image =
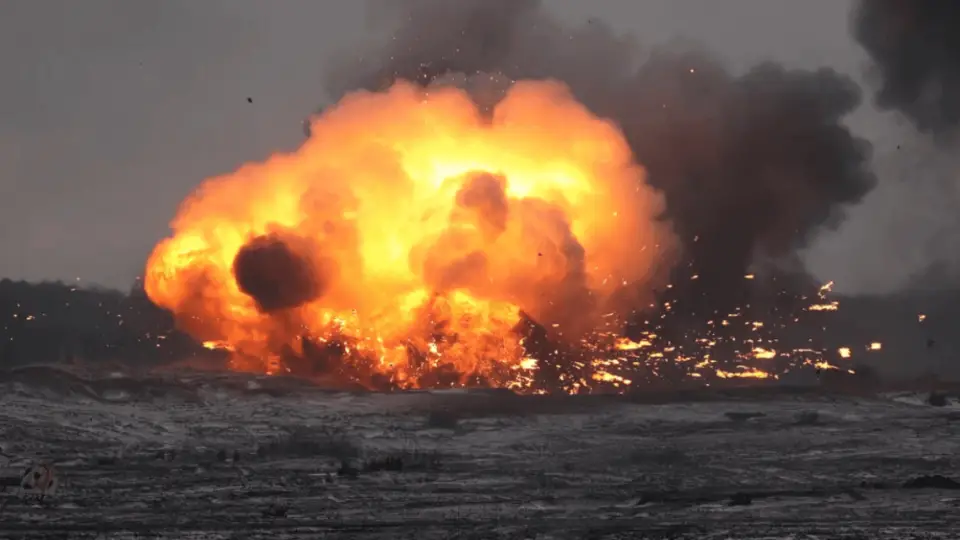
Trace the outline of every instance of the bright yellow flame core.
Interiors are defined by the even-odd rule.
[[[238,369],[266,370],[285,346],[300,351],[299,336],[345,336],[377,362],[375,368],[412,387],[419,384],[409,345],[425,353],[427,365],[451,365],[460,373],[481,373],[495,384],[511,384],[499,370],[525,371],[534,366],[511,329],[520,321],[522,309],[545,324],[565,316],[557,306],[573,275],[580,276],[593,306],[580,305],[576,319],[588,327],[626,286],[649,284],[672,236],[655,217],[662,211],[662,199],[645,185],[643,173],[618,129],[579,105],[561,84],[550,82],[517,82],[486,119],[464,91],[453,88],[424,89],[402,82],[382,93],[357,92],[315,120],[311,138],[299,149],[206,181],[181,207],[172,224],[174,234],[156,247],[147,265],[145,288],[152,301],[173,311],[184,328],[199,339],[236,352]],[[280,314],[264,314],[233,278],[232,265],[239,250],[255,236],[280,233],[292,236],[336,269],[321,297]],[[475,182],[477,173],[488,173],[487,182]],[[438,331],[456,339],[435,339]]]

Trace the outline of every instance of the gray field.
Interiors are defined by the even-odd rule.
[[[153,379],[116,378],[87,381],[45,371],[7,379],[0,388],[0,446],[15,458],[4,475],[15,478],[29,459],[55,459],[63,483],[57,495],[40,504],[20,499],[9,487],[0,520],[0,538],[418,538],[671,538],[678,539],[841,538],[894,539],[960,537],[960,491],[941,488],[909,489],[903,483],[923,475],[960,476],[957,459],[960,409],[931,407],[912,395],[859,398],[830,396],[814,391],[742,392],[697,402],[641,403],[623,398],[520,398],[494,392],[460,393],[352,394],[321,391],[290,381],[229,376]]]

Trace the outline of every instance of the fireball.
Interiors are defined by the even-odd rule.
[[[634,306],[649,304],[654,286],[661,285],[674,239],[663,219],[662,197],[649,187],[618,126],[587,111],[559,82],[528,81],[514,83],[491,110],[480,109],[466,91],[452,86],[424,88],[401,81],[382,92],[354,92],[313,120],[309,139],[298,149],[205,181],[179,208],[169,237],[158,243],[148,261],[144,284],[151,300],[174,313],[180,327],[200,341],[229,351],[234,369],[267,372],[336,373],[368,387],[386,380],[395,388],[482,383],[507,387],[525,384],[539,363],[527,353],[520,322],[535,322],[559,342],[575,343],[615,312],[627,316]]]

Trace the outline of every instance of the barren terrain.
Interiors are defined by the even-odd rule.
[[[0,538],[418,538],[692,538],[864,538],[869,539],[956,538],[951,525],[960,522],[960,492],[943,479],[927,488],[919,476],[960,477],[957,459],[960,408],[931,406],[912,393],[871,398],[830,395],[816,389],[754,392],[745,390],[678,402],[607,397],[521,397],[490,391],[369,394],[322,391],[295,381],[232,375],[82,378],[46,368],[31,368],[7,375],[0,389],[0,445],[12,459],[3,475],[14,480],[31,460],[55,460],[62,482],[59,492],[42,503],[24,500],[9,486],[0,520]]]

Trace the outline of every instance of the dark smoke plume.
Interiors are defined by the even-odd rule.
[[[876,183],[869,166],[870,144],[853,136],[840,121],[861,103],[860,89],[852,80],[830,69],[791,70],[769,62],[738,76],[730,73],[716,57],[695,47],[675,44],[654,49],[644,56],[631,41],[594,20],[574,28],[558,22],[538,0],[417,0],[413,2],[379,2],[381,19],[393,17],[399,25],[384,49],[364,54],[362,62],[334,65],[331,93],[338,95],[360,88],[379,90],[398,78],[425,83],[457,73],[469,78],[558,79],[568,84],[576,96],[596,113],[614,119],[624,131],[640,163],[648,170],[649,182],[666,194],[668,216],[684,242],[686,260],[679,267],[676,281],[688,307],[704,314],[745,301],[745,276],[754,261],[788,258],[821,228],[838,225],[845,206],[857,203]],[[698,273],[698,281],[684,279]]]
[[[876,100],[880,108],[898,110],[908,117],[921,131],[938,134],[953,130],[960,122],[960,3],[953,0],[860,0],[853,17],[853,34],[875,63],[880,80]]]
[[[960,234],[960,220],[957,213],[956,164],[954,146],[960,125],[960,2],[948,0],[858,0],[852,19],[852,31],[855,38],[870,56],[876,106],[901,113],[922,136],[878,164],[891,176],[910,180],[903,185],[909,200],[897,199],[897,237],[904,238],[907,245],[898,246],[884,245],[888,250],[913,254],[899,254],[899,262],[907,270],[902,287],[924,289],[956,289],[960,276],[960,265],[954,247]],[[900,210],[905,206],[913,208],[914,212]]]
[[[294,238],[285,238],[277,233],[254,238],[241,248],[234,259],[233,272],[239,288],[256,301],[260,310],[267,313],[297,307],[320,297],[327,287],[329,262],[317,259],[310,248],[297,249],[298,245],[307,243]]]

